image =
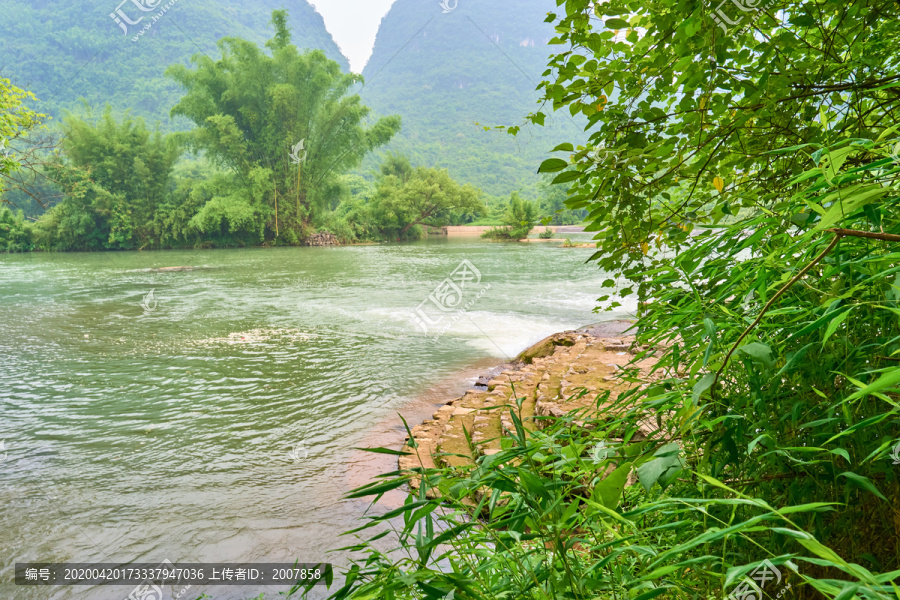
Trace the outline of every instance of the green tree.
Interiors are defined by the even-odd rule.
[[[25,219],[24,212],[21,210],[14,212],[7,207],[0,205],[0,251],[13,252],[19,252],[28,251],[33,249],[33,238],[32,229],[29,224]]]
[[[72,198],[64,199],[63,203],[71,203],[67,210],[86,210],[106,239],[102,247],[124,249],[141,248],[158,244],[158,239],[153,227],[153,221],[158,210],[166,201],[171,189],[173,167],[181,152],[176,140],[171,136],[163,136],[158,129],[152,133],[140,118],[136,120],[127,115],[118,123],[108,105],[101,117],[95,121],[71,116],[65,119],[62,149],[70,168],[60,171],[61,179],[72,185],[90,183],[78,188],[86,194],[77,200]],[[71,168],[82,171],[84,175],[75,174]]]
[[[227,195],[215,195],[194,222],[200,228],[224,226],[233,231],[251,231],[267,239],[283,237],[291,244],[303,237],[310,226],[324,219],[329,203],[340,190],[339,176],[358,165],[368,152],[388,142],[400,127],[399,117],[385,117],[370,125],[365,124],[369,111],[350,90],[362,80],[361,76],[342,73],[340,66],[318,50],[302,54],[292,43],[285,10],[271,13],[275,36],[266,44],[271,56],[249,41],[228,37],[218,42],[223,57],[217,62],[203,55],[194,55],[195,70],[175,64],[167,72],[185,88],[186,94],[172,110],[172,116],[186,116],[198,126],[186,139],[196,151],[205,151],[211,160],[232,172],[233,180]]]
[[[503,228],[494,228],[484,233],[482,237],[510,240],[526,239],[535,226],[537,215],[537,208],[533,202],[521,199],[518,192],[513,192],[502,216]]]
[[[808,152],[774,157],[770,152],[785,147],[831,143],[845,136],[874,137],[900,122],[900,77],[897,73],[900,49],[894,41],[900,36],[895,0],[826,0],[794,3],[781,14],[757,2],[749,13],[727,3],[714,10],[701,1],[654,0],[639,4],[629,0],[613,0],[600,4],[584,0],[558,1],[559,11],[548,16],[558,32],[557,42],[565,48],[551,57],[547,79],[540,84],[548,106],[587,117],[592,128],[586,145],[562,144],[556,148],[566,156],[545,161],[540,171],[558,173],[555,182],[572,184],[569,208],[588,209],[602,245],[602,265],[610,270],[642,255],[642,246],[672,235],[684,239],[698,221],[718,222],[742,208],[772,207],[794,187],[793,178],[804,170]],[[539,112],[531,118],[538,124],[546,116]],[[686,193],[673,195],[676,186]]]
[[[890,450],[898,445],[898,349],[896,241],[900,240],[900,112],[896,4],[885,0],[805,1],[774,10],[762,4],[750,13],[726,2],[712,9],[700,2],[610,0],[606,3],[568,0],[551,17],[566,49],[553,56],[542,88],[553,107],[589,116],[593,128],[588,145],[563,144],[556,149],[567,156],[545,160],[540,171],[556,173],[555,182],[572,185],[568,207],[587,210],[600,246],[595,258],[610,275],[602,301],[610,309],[619,307],[618,298],[640,295],[639,343],[657,347],[661,377],[630,398],[634,408],[618,427],[626,430],[646,419],[660,419],[654,444],[677,440],[692,471],[670,494],[697,502],[750,500],[797,513],[788,533],[742,535],[721,552],[722,564],[705,566],[706,573],[734,572],[757,560],[790,557],[817,565],[800,571],[809,587],[801,597],[887,597],[879,584],[895,578],[895,572],[876,577],[846,567],[864,563],[883,572],[900,568],[900,538],[870,535],[869,522],[889,522],[900,499],[897,471],[888,467]],[[716,535],[707,517],[740,529],[752,526],[753,510],[705,512],[697,539]],[[832,515],[800,514],[817,503],[834,507]],[[656,587],[695,587],[648,575]],[[658,509],[679,504],[663,495]],[[829,585],[814,577],[836,577]],[[720,554],[711,544],[703,552]]]
[[[582,222],[587,215],[587,210],[573,210],[568,208],[565,203],[568,198],[568,188],[563,185],[551,185],[552,178],[545,175],[539,184],[538,189],[540,194],[539,211],[543,217],[551,217],[551,225],[574,225]]]
[[[480,191],[469,185],[461,185],[452,179],[446,170],[422,167],[412,168],[407,159],[390,155],[382,166],[382,175],[379,181],[375,200],[384,231],[400,238],[405,238],[412,228],[419,225],[438,227],[450,224],[456,215],[484,211],[484,206],[480,198]]]
[[[36,100],[34,95],[13,85],[9,79],[0,78],[0,198],[9,175],[20,169],[20,165],[16,158],[12,142],[41,124],[45,116],[35,112],[23,104],[28,100]]]

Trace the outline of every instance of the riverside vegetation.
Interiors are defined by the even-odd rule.
[[[438,2],[395,0],[380,23],[371,57],[362,71],[367,85],[354,88],[375,116],[400,115],[404,126],[383,149],[409,156],[414,164],[447,168],[452,178],[484,190],[487,195],[507,199],[515,189],[531,200],[540,198],[540,178],[535,169],[549,149],[562,142],[583,138],[583,122],[562,115],[548,127],[528,127],[526,136],[514,140],[493,125],[520,125],[540,95],[533,88],[546,65],[546,41],[554,35],[552,24],[542,22],[548,9],[545,0],[519,0],[516,11],[510,11],[508,0],[481,0],[475,3],[448,1],[456,9],[444,14]],[[186,4],[179,0],[154,27],[132,42],[137,31],[168,2],[147,0],[99,10],[93,0],[6,0],[0,46],[4,49],[0,75],[35,93],[43,111],[59,122],[68,110],[80,114],[82,99],[97,108],[109,103],[117,116],[126,110],[152,124],[160,120],[163,133],[188,130],[193,124],[183,117],[169,118],[170,110],[184,94],[182,88],[164,72],[173,62],[187,66],[192,55],[200,51],[218,61],[217,41],[224,36],[238,37],[262,46],[272,35],[267,23],[272,10],[288,7],[294,45],[301,49],[319,49],[347,73],[349,65],[318,12],[307,0],[249,0],[244,3],[196,0]],[[351,172],[372,182],[368,174],[377,172],[383,154],[380,148],[366,157],[362,165]],[[117,7],[131,19],[146,18],[126,34],[109,16]]]
[[[0,250],[115,250],[303,244],[314,233],[328,230],[343,242],[417,239],[425,226],[460,225],[504,212],[506,199],[482,197],[481,190],[455,182],[445,170],[411,165],[407,158],[388,153],[371,182],[351,173],[370,152],[385,145],[402,127],[398,115],[369,119],[370,110],[352,90],[364,80],[359,75],[347,74],[321,51],[302,52],[292,43],[286,10],[272,12],[273,38],[262,47],[243,39],[226,37],[218,42],[221,58],[215,61],[203,54],[194,55],[192,68],[175,63],[166,72],[185,92],[170,114],[194,124],[193,130],[166,134],[129,115],[117,119],[109,106],[97,117],[86,104],[84,116],[68,115],[58,131],[40,125],[47,117],[28,108],[34,96],[0,79],[0,107],[4,116],[4,153],[0,169]],[[543,213],[558,222],[578,221],[583,213],[562,206],[565,195],[544,185]]]
[[[630,389],[617,394],[576,392],[603,412],[549,416],[549,427],[532,428],[520,409],[537,398],[520,396],[512,385],[503,410],[510,426],[498,433],[496,453],[479,456],[470,438],[470,462],[392,471],[348,495],[376,499],[415,480],[421,484],[401,507],[385,511],[375,505],[348,548],[362,554],[333,587],[331,599],[682,599],[783,597],[808,598],[900,600],[900,367],[900,193],[900,74],[900,28],[894,0],[806,0],[751,16],[734,7],[727,23],[745,20],[730,30],[699,1],[556,0],[554,53],[541,86],[547,106],[588,118],[591,136],[585,145],[563,144],[541,167],[558,185],[571,186],[567,208],[586,211],[598,243],[595,263],[610,274],[605,308],[617,308],[616,298],[638,296],[637,361],[656,355],[652,374],[631,367],[619,375]],[[419,450],[412,444],[400,450],[380,448],[377,452],[407,456]],[[546,118],[540,110],[529,117],[538,125]]]
[[[637,324],[638,360],[659,354],[652,375],[628,368],[620,376],[632,387],[616,396],[584,390],[603,415],[565,414],[540,431],[522,417],[521,408],[536,398],[509,390],[503,409],[510,426],[496,434],[498,452],[478,456],[473,431],[466,431],[471,462],[449,460],[434,468],[415,467],[386,474],[349,495],[374,498],[414,481],[422,483],[402,507],[369,515],[351,548],[363,553],[330,598],[529,599],[773,598],[900,599],[900,252],[900,136],[900,55],[895,3],[886,0],[806,1],[748,15],[725,3],[731,31],[700,2],[557,0],[558,10],[547,17],[556,27],[558,47],[541,86],[548,106],[588,117],[593,128],[587,145],[562,144],[541,169],[572,188],[567,206],[587,210],[599,247],[593,259],[610,274],[606,308],[618,306],[613,294],[641,299]],[[414,442],[396,454],[410,456],[419,450]]]

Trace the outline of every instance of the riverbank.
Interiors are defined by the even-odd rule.
[[[627,332],[634,322],[621,320],[603,323],[576,330],[554,334],[523,351],[514,362],[496,367],[478,379],[475,387],[439,406],[432,416],[412,428],[412,441],[407,436],[405,450],[412,452],[398,459],[399,469],[465,466],[472,463],[480,456],[494,454],[500,451],[502,438],[515,431],[508,412],[518,410],[525,428],[531,430],[544,428],[554,419],[578,411],[585,416],[598,414],[616,396],[630,388],[616,374],[627,366],[636,367],[646,374],[656,362],[652,357],[636,361],[635,337]],[[607,391],[611,398],[602,400]]]

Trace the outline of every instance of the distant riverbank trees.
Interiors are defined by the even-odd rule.
[[[406,157],[388,154],[381,165],[380,173],[373,192],[366,197],[345,203],[335,221],[340,234],[344,237],[402,240],[415,239],[420,236],[423,227],[463,224],[485,213],[485,207],[481,199],[481,191],[469,185],[461,185],[452,179],[446,170],[412,166]],[[366,229],[360,228],[360,224],[365,224]]]
[[[46,141],[25,140],[22,135],[40,124],[42,116],[23,106],[33,96],[0,79],[0,132],[5,140],[17,140],[16,161],[0,149],[0,186],[7,183],[0,207],[0,251],[82,251],[212,247],[298,245],[320,230],[332,231],[342,242],[414,240],[429,227],[467,224],[480,219],[501,222],[510,210],[507,199],[483,199],[480,189],[454,181],[446,170],[414,165],[404,156],[387,154],[378,173],[355,174],[365,156],[389,142],[402,126],[397,115],[371,120],[369,110],[352,91],[362,80],[360,75],[348,74],[319,51],[301,52],[292,43],[285,10],[272,12],[273,36],[263,47],[239,38],[222,38],[218,61],[198,53],[191,66],[173,65],[166,73],[184,88],[184,95],[171,110],[172,117],[185,117],[195,125],[190,131],[166,134],[131,114],[117,115],[109,107],[96,113],[86,104],[82,113],[68,115]],[[564,193],[545,184],[546,199],[532,209],[561,223],[581,220],[562,204]]]
[[[32,225],[6,208],[1,216],[0,250],[92,250],[211,246],[298,244],[318,228],[327,225],[346,191],[342,178],[370,152],[386,143],[400,128],[400,118],[392,115],[368,124],[369,110],[351,90],[362,78],[345,72],[320,51],[301,53],[291,42],[285,11],[272,12],[273,37],[266,45],[269,52],[248,41],[226,37],[218,43],[223,57],[216,62],[203,55],[194,56],[194,69],[176,64],[167,73],[187,90],[171,114],[190,118],[197,126],[189,132],[166,135],[127,115],[117,121],[109,108],[97,119],[89,113],[65,118],[62,143],[47,155],[41,170],[55,182],[61,198]],[[3,82],[0,124],[4,140],[36,124],[39,117],[21,106],[29,94]],[[4,155],[0,172],[4,177],[18,167]]]
[[[339,176],[358,166],[366,154],[388,142],[401,127],[398,116],[383,117],[370,126],[365,122],[370,110],[362,104],[358,95],[349,95],[351,88],[362,80],[360,75],[342,73],[341,67],[318,50],[301,54],[293,44],[286,23],[286,11],[274,11],[272,21],[276,34],[266,45],[272,56],[251,42],[235,38],[223,38],[219,43],[223,58],[216,62],[203,55],[194,56],[195,70],[177,64],[168,71],[188,92],[172,110],[172,116],[187,116],[197,127],[184,137],[187,147],[208,157],[216,165],[230,172],[225,194],[214,194],[191,224],[203,233],[243,231],[257,237],[259,242],[281,240],[292,245],[302,240],[325,212],[339,190]]]
[[[502,226],[493,228],[485,232],[482,236],[490,239],[514,241],[526,238],[535,226],[538,212],[537,208],[533,202],[521,199],[517,193],[513,193],[502,217]]]

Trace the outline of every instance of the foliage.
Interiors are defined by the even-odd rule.
[[[418,239],[421,234],[420,226],[440,227],[472,219],[486,209],[480,199],[480,191],[468,185],[460,185],[451,178],[446,170],[412,166],[406,157],[388,152],[383,161],[374,191],[362,187],[362,193],[344,201],[336,212],[335,229],[344,233],[335,233],[342,238],[350,237],[354,240],[395,240]]]
[[[554,235],[555,235],[553,230],[552,230],[547,227],[545,227],[544,231],[543,231],[537,236],[541,239],[552,239]]]
[[[534,227],[537,217],[537,209],[533,202],[522,200],[517,193],[513,192],[511,196],[504,215],[502,228],[493,228],[484,233],[481,237],[514,241],[526,238]]]
[[[638,435],[637,412],[652,412],[652,400],[631,409],[632,401],[615,403],[602,421],[574,413],[543,430],[529,431],[519,416],[523,397],[508,412],[514,427],[500,453],[482,457],[471,467],[417,469],[413,472],[387,474],[349,494],[350,498],[375,498],[416,478],[423,484],[402,506],[369,516],[354,533],[367,535],[346,549],[365,555],[347,571],[344,583],[329,598],[472,599],[514,598],[518,599],[695,598],[724,597],[766,560],[780,572],[778,582],[798,598],[815,590],[832,598],[849,589],[861,599],[896,600],[900,595],[891,580],[898,572],[876,575],[860,565],[849,563],[803,528],[802,522],[828,518],[835,504],[820,502],[778,507],[740,491],[741,483],[714,478],[682,457],[692,449],[689,441],[666,439],[671,430],[643,441]],[[383,552],[378,541],[390,532],[398,543],[398,551]],[[825,566],[833,570],[827,578],[810,575],[807,571]],[[772,598],[778,589],[773,576],[763,589]],[[405,453],[420,452],[414,445],[403,449]]]
[[[34,246],[47,250],[82,250],[277,244],[300,244],[316,226],[334,224],[341,228],[341,217],[331,214],[342,200],[350,202],[352,190],[363,191],[363,202],[369,185],[359,177],[348,180],[341,174],[358,164],[363,155],[384,142],[400,127],[398,118],[385,118],[368,127],[364,122],[368,109],[360,104],[359,97],[347,94],[360,78],[344,74],[320,52],[301,54],[290,43],[285,12],[273,12],[274,37],[270,42],[271,57],[249,42],[231,38],[222,41],[223,60],[217,63],[197,56],[198,68],[192,71],[176,64],[171,74],[184,84],[188,93],[172,112],[193,118],[199,128],[186,133],[165,135],[149,131],[142,120],[126,114],[117,121],[108,105],[101,118],[68,116],[65,121],[60,158],[50,146],[48,158],[31,169],[45,178],[52,189],[43,191],[64,196],[34,226]],[[177,162],[185,145],[195,151],[195,157]],[[346,226],[340,230],[346,239],[356,237]],[[21,200],[25,186],[20,184],[15,200]],[[207,93],[218,100],[207,102]]]
[[[520,136],[514,138],[495,126],[524,126],[523,115],[536,110],[539,96],[534,89],[546,67],[547,41],[555,35],[552,26],[543,22],[549,6],[541,0],[521,0],[511,11],[509,2],[498,0],[459,3],[453,11],[443,14],[438,2],[422,2],[418,0],[396,0],[382,21],[370,60],[363,72],[368,82],[360,95],[377,113],[402,115],[404,128],[387,148],[410,157],[412,164],[447,169],[453,179],[479,187],[490,195],[506,197],[516,189],[527,199],[537,198],[539,178],[535,171],[548,150],[564,140],[584,140],[584,118],[548,117],[545,127],[524,127]],[[380,157],[373,155],[364,164],[367,170],[374,170]]]
[[[174,63],[187,65],[190,57],[199,50],[213,55],[216,41],[226,36],[236,36],[262,45],[269,37],[268,21],[271,11],[285,6],[281,0],[256,0],[247,3],[200,0],[177,2],[134,42],[136,35],[168,3],[163,0],[145,0],[141,6],[155,10],[144,12],[130,1],[119,7],[130,20],[142,20],[136,25],[128,25],[128,36],[110,16],[120,2],[99,9],[97,3],[89,0],[4,0],[3,25],[0,29],[0,45],[3,49],[2,75],[31,90],[41,99],[40,111],[57,117],[80,107],[82,98],[93,106],[111,104],[116,114],[128,110],[152,123],[162,119],[164,131],[187,128],[190,124],[184,119],[169,123],[168,112],[180,97],[179,86],[164,76],[165,68]],[[307,1],[290,2],[290,23],[299,47],[322,50],[346,71],[349,65],[327,30],[323,19]]]
[[[218,44],[223,57],[218,62],[202,55],[194,55],[194,71],[176,64],[167,72],[186,89],[186,95],[172,110],[172,115],[186,116],[198,126],[185,139],[197,151],[203,150],[218,165],[235,173],[226,196],[215,196],[204,214],[193,222],[202,232],[216,230],[226,222],[230,232],[242,231],[277,240],[284,234],[290,243],[304,236],[306,229],[324,212],[339,189],[339,176],[358,165],[368,152],[386,143],[400,128],[399,117],[387,117],[366,128],[364,121],[369,111],[356,95],[347,95],[361,77],[342,73],[339,65],[317,50],[303,54],[291,44],[286,11],[273,11],[274,37],[266,44],[273,54],[269,57],[256,44],[236,38],[223,38]]]
[[[438,227],[449,224],[454,213],[480,213],[484,208],[479,198],[479,191],[468,185],[461,186],[451,179],[446,170],[420,167],[413,169],[406,160],[389,157],[382,166],[382,176],[379,182],[375,200],[382,215],[382,231],[396,231],[399,238],[403,238],[412,227],[419,225]]]
[[[713,598],[737,592],[744,578],[767,561],[781,572],[793,598],[900,599],[900,522],[897,518],[900,415],[900,274],[900,195],[897,124],[897,23],[889,1],[801,2],[770,14],[761,10],[753,28],[722,34],[700,2],[557,0],[561,13],[549,15],[566,49],[554,55],[542,89],[552,106],[587,116],[594,127],[588,146],[560,145],[567,157],[546,160],[541,170],[572,186],[568,207],[587,211],[600,248],[594,259],[611,274],[605,285],[624,297],[639,296],[638,358],[656,358],[655,372],[646,378],[633,369],[620,375],[631,391],[596,400],[603,419],[569,414],[542,431],[532,431],[510,410],[515,427],[500,453],[480,458],[476,467],[389,474],[350,495],[376,497],[419,476],[425,485],[400,508],[369,518],[373,536],[352,547],[367,554],[351,568],[335,598]],[[394,524],[400,552],[384,553],[375,545]],[[773,597],[780,591],[771,581],[752,597]]]
[[[900,118],[900,75],[896,74],[900,51],[891,41],[900,33],[895,1],[883,0],[800,2],[785,8],[783,13],[761,10],[743,19],[741,26],[755,19],[751,28],[723,31],[700,0],[686,2],[615,0],[598,5],[587,0],[557,1],[561,12],[547,16],[559,33],[552,43],[565,47],[551,58],[546,80],[541,84],[547,104],[588,118],[592,129],[587,145],[562,144],[556,148],[567,157],[545,160],[540,171],[559,174],[554,181],[572,185],[569,207],[590,210],[590,219],[601,243],[601,265],[610,271],[627,262],[644,244],[679,232],[679,228],[702,220],[719,221],[743,207],[769,206],[790,191],[792,178],[804,170],[804,153],[775,157],[768,151],[796,145],[830,143],[846,137],[875,137]],[[745,14],[736,7],[725,7],[729,21]],[[671,190],[681,185],[686,193],[676,198]],[[837,38],[854,42],[836,44]],[[542,121],[542,112],[531,118]]]
[[[2,194],[10,175],[22,168],[15,156],[16,152],[13,146],[13,141],[40,125],[42,121],[46,116],[35,112],[24,104],[26,100],[36,100],[34,95],[13,85],[8,79],[0,78],[0,194]]]
[[[21,252],[33,250],[34,245],[32,231],[25,219],[24,212],[20,210],[15,213],[5,206],[0,206],[0,251],[13,252]]]
[[[94,236],[96,244],[86,244],[72,249],[130,249],[151,246],[156,239],[153,223],[156,212],[165,202],[170,192],[173,166],[182,152],[172,136],[163,136],[158,129],[151,134],[141,119],[134,120],[127,116],[119,124],[113,117],[111,109],[108,105],[102,116],[96,121],[69,116],[65,121],[62,148],[68,160],[67,173],[60,173],[59,179],[85,192],[86,196],[76,200],[74,191],[52,210],[67,212],[86,211],[85,216],[105,239]],[[59,244],[50,240],[49,245],[59,248]]]
[[[786,585],[792,598],[900,599],[900,524],[896,519],[900,488],[891,455],[900,451],[900,370],[895,366],[900,347],[900,257],[893,245],[900,240],[900,160],[889,155],[900,139],[848,141],[812,154],[810,168],[796,177],[797,192],[775,211],[760,211],[725,226],[706,229],[674,255],[649,254],[645,274],[654,299],[636,325],[642,341],[656,344],[637,358],[661,348],[656,375],[642,381],[635,371],[621,374],[635,388],[615,398],[603,393],[595,399],[602,418],[573,412],[540,431],[521,421],[522,398],[508,411],[514,428],[503,441],[501,453],[481,457],[473,467],[421,469],[387,474],[349,496],[374,498],[419,477],[424,485],[399,508],[371,516],[357,531],[370,533],[349,549],[366,553],[346,574],[345,583],[330,598],[654,598],[716,598],[736,591],[750,573],[766,564],[780,570],[755,597],[772,597]],[[377,543],[392,527],[400,552],[385,553]]]
[[[577,210],[568,209],[565,203],[568,197],[568,187],[564,185],[552,185],[552,176],[544,175],[538,187],[540,196],[539,205],[539,212],[542,217],[551,217],[551,225],[574,225],[582,223],[587,215],[587,211],[583,209]]]

